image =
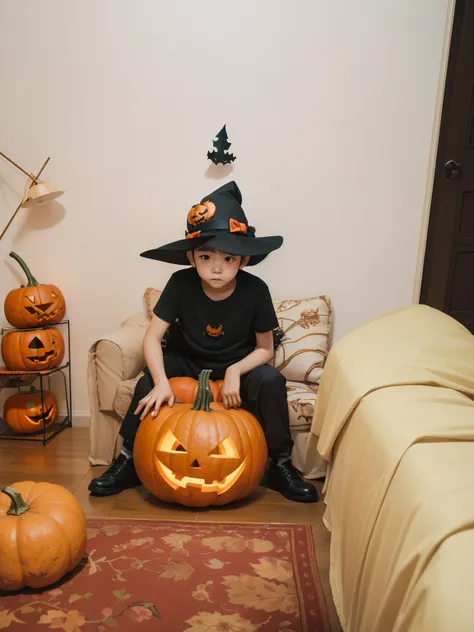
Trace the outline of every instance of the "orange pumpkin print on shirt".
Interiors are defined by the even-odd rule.
[[[221,323],[218,325],[213,326],[211,325],[207,325],[205,331],[206,334],[211,337],[216,338],[221,336],[224,335],[224,329]]]
[[[210,201],[207,201],[202,204],[198,204],[192,207],[188,214],[187,219],[188,224],[192,226],[197,226],[209,220],[214,216],[216,211],[216,207],[214,203]]]

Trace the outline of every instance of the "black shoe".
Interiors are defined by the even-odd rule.
[[[136,473],[132,457],[128,459],[121,453],[117,459],[106,472],[99,477],[92,480],[89,485],[88,488],[92,495],[105,496],[117,494],[126,489],[140,486],[141,482]]]
[[[291,459],[280,465],[271,462],[268,474],[268,487],[279,492],[288,499],[299,502],[312,503],[317,502],[319,498],[316,488],[310,483],[303,480],[300,474],[292,464]]]

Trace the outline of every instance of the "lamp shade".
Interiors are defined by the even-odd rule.
[[[28,188],[24,199],[21,205],[23,207],[32,207],[55,199],[62,195],[64,191],[40,180],[38,183],[33,183],[31,187]]]

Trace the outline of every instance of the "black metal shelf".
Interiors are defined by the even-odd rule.
[[[21,441],[26,441],[42,443],[43,445],[47,445],[53,438],[67,427],[71,427],[72,425],[67,414],[61,422],[57,421],[49,427],[35,433],[25,435],[17,433],[10,429],[0,416],[0,440]]]

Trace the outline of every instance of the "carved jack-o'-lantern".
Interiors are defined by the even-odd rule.
[[[55,285],[47,284],[39,284],[33,276],[25,262],[15,253],[11,251],[10,256],[18,262],[27,276],[27,285],[10,291],[5,298],[4,307],[5,316],[12,326],[21,329],[35,327],[43,325],[54,324],[61,322],[65,314],[66,307],[64,298],[61,292]]]
[[[224,329],[221,323],[218,325],[207,325],[206,328],[206,334],[211,337],[219,337],[224,334]]]
[[[221,403],[210,403],[209,371],[203,371],[200,375],[196,400],[192,407],[188,404],[176,404],[172,407],[163,406],[157,417],[147,416],[139,426],[134,445],[134,460],[139,478],[148,490],[162,500],[194,507],[202,507],[210,505],[223,505],[244,497],[251,493],[261,481],[267,461],[267,448],[264,434],[256,418],[242,409],[225,409]]]
[[[32,387],[32,390],[28,393],[17,393],[8,397],[4,404],[3,415],[5,423],[14,431],[21,434],[28,434],[40,431],[54,423],[58,414],[58,404],[55,395],[49,391],[43,391],[43,402],[42,404],[41,393]]]
[[[175,377],[168,380],[177,403],[194,403],[197,395],[198,385],[198,381],[189,377]],[[209,381],[209,386],[211,390],[212,401],[216,402],[220,402],[220,392],[223,384],[223,380],[218,380],[214,381]]]
[[[50,369],[60,365],[64,357],[65,349],[63,336],[57,328],[52,327],[45,329],[38,329],[30,331],[9,331],[5,332],[2,339],[1,348],[2,355],[6,366],[9,370],[22,370],[27,371],[32,370],[36,371]]]
[[[216,211],[216,208],[214,203],[210,201],[207,201],[202,204],[198,204],[192,207],[188,214],[187,220],[188,224],[193,226],[197,226],[201,224],[206,221],[210,220],[214,215]]]

